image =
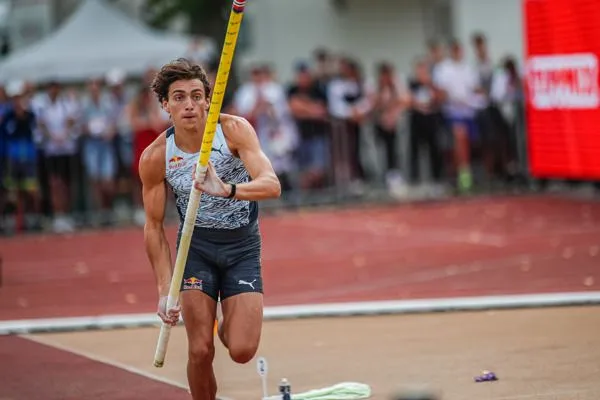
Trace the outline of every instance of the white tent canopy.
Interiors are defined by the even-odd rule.
[[[51,80],[72,81],[81,81],[89,78],[102,76],[112,69],[118,68],[130,76],[139,76],[149,67],[156,67],[185,54],[190,42],[190,38],[168,33],[158,32],[128,18],[123,14],[107,5],[101,0],[86,0],[76,11],[63,26],[47,38],[33,45],[14,53],[0,64],[0,79],[4,80],[23,79],[38,82]]]

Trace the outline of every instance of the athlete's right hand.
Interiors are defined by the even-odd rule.
[[[164,323],[174,326],[178,323],[181,309],[180,304],[173,307],[168,310],[166,309],[167,305],[168,296],[161,296],[159,301],[157,314],[161,319]]]

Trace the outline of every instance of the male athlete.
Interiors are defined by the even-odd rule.
[[[158,314],[165,323],[176,324],[182,311],[189,344],[187,372],[191,393],[194,400],[215,400],[217,387],[212,365],[214,354],[213,332],[217,302],[220,295],[223,317],[220,323],[219,336],[235,363],[248,363],[254,356],[260,341],[263,312],[261,261],[261,238],[257,218],[258,210],[256,201],[278,197],[282,189],[270,162],[261,149],[255,131],[247,121],[238,117],[222,114],[214,139],[208,170],[204,181],[195,183],[202,194],[181,287],[180,306],[165,310],[172,273],[172,260],[163,225],[168,186],[173,191],[182,226],[186,210],[209,108],[210,85],[205,72],[200,66],[185,59],[179,59],[162,67],[154,79],[152,87],[164,109],[170,114],[173,126],[163,133],[144,151],[139,164],[146,221],[144,232],[146,250],[157,281],[159,297]]]

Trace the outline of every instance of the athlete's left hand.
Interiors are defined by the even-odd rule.
[[[209,161],[208,168],[203,182],[199,181],[196,181],[196,174],[194,169],[193,179],[195,188],[207,194],[219,197],[226,197],[230,194],[230,190],[229,185],[225,184],[217,175],[212,162]]]

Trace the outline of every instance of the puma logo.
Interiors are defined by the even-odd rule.
[[[255,278],[252,282],[248,282],[244,280],[239,280],[238,283],[240,285],[246,285],[250,286],[254,291],[255,289],[254,284],[256,281],[256,279]]]
[[[223,144],[221,144],[221,145],[218,149],[214,147],[212,147],[212,151],[219,153],[221,156],[225,156],[224,155],[222,151]]]

